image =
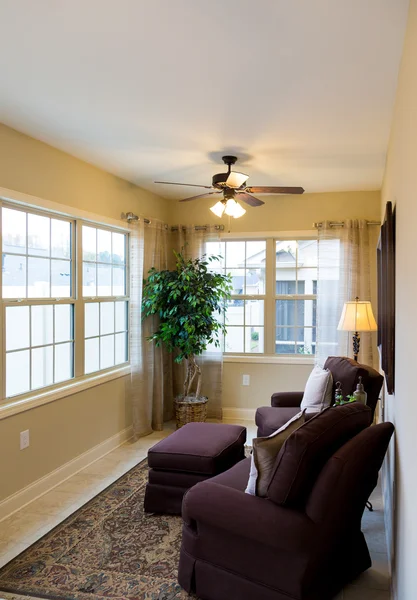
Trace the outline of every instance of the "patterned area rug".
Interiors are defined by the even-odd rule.
[[[143,500],[147,476],[147,460],[140,463],[0,570],[0,591],[60,600],[183,600],[193,598],[177,584],[177,574],[181,537],[182,522],[180,517],[145,514],[143,510]]]

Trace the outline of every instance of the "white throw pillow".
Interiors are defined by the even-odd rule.
[[[302,410],[280,428],[267,437],[261,437],[253,439],[253,449],[251,459],[251,468],[248,483],[245,492],[251,495],[266,497],[267,493],[267,489],[271,478],[276,458],[286,440],[291,434],[294,431],[304,424],[304,411]]]
[[[316,364],[307,381],[301,405],[301,409],[306,409],[306,414],[317,413],[330,406],[332,402],[332,396],[333,378],[331,372],[327,369],[323,369]]]

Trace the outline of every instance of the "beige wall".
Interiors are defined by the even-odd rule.
[[[263,196],[266,205],[258,208],[247,207],[247,212],[242,218],[232,221],[232,232],[244,234],[248,232],[262,232],[306,230],[312,230],[314,222],[325,220],[339,221],[348,218],[362,218],[372,221],[380,221],[380,191],[356,192],[309,194],[299,196]],[[303,390],[313,365],[255,364],[226,362],[224,366],[223,379],[223,408],[253,409],[270,403],[271,392]],[[209,209],[215,202],[211,199],[205,199],[194,202],[180,203],[171,199],[171,223],[194,224],[223,224],[227,227],[227,220],[215,217]],[[371,267],[371,299],[375,309],[377,300],[376,281],[376,252]],[[242,386],[242,374],[250,374],[250,386]]]
[[[395,396],[386,397],[385,418],[394,422],[396,429],[396,441],[392,446],[387,465],[388,480],[385,489],[386,497],[390,502],[395,546],[394,571],[394,590],[396,600],[415,600],[417,587],[417,571],[415,567],[417,550],[417,521],[416,517],[417,495],[417,438],[416,434],[417,418],[417,404],[415,396],[416,369],[415,342],[417,335],[417,320],[415,316],[415,307],[417,291],[416,242],[417,202],[416,196],[417,184],[417,0],[411,0],[406,36],[398,84],[397,94],[382,195],[381,215],[385,210],[385,203],[390,200],[395,204],[396,222],[396,369]],[[392,529],[388,519],[388,533]]]
[[[298,196],[259,196],[266,202],[263,206],[255,208],[248,207],[245,215],[238,219],[231,219],[231,232],[238,232],[312,230],[314,222],[325,220],[339,221],[348,218],[362,218],[370,220],[379,220],[380,192],[376,191],[370,192],[352,192],[305,194]],[[218,218],[208,209],[216,203],[212,198],[183,203],[174,200],[170,200],[170,223],[195,224],[224,224],[227,230],[227,220]]]
[[[127,377],[120,378],[25,412],[0,420],[0,454],[3,458],[0,462],[0,501],[54,470],[98,444],[129,427],[132,422],[130,407],[126,399],[126,391]],[[26,429],[30,429],[30,446],[22,452],[19,448],[19,434]]]
[[[126,403],[125,385],[126,377],[115,380],[43,406],[0,421],[0,454],[3,458],[0,462],[0,501],[89,449],[131,425],[131,415]],[[4,126],[0,124],[0,186],[57,202],[104,216],[119,219],[121,213],[129,211],[164,220],[168,219],[168,208],[167,201],[58,150]],[[30,429],[30,447],[23,451],[19,451],[19,431]]]
[[[164,220],[169,217],[169,202],[138,187],[52,147],[11,129],[0,123],[0,186],[53,201],[115,219],[119,219],[122,212],[131,212]]]

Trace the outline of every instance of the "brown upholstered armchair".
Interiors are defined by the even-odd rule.
[[[184,497],[182,513],[184,523],[179,569],[179,583],[183,588],[206,600],[330,600],[339,590],[372,564],[365,539],[361,531],[361,519],[366,501],[376,484],[379,470],[394,428],[390,422],[370,427],[371,410],[358,402],[326,409],[307,421],[289,436],[276,459],[266,498],[244,494],[250,470],[250,459],[244,459],[224,473],[192,487]]]
[[[383,382],[383,376],[373,368],[359,363],[347,357],[328,357],[323,367],[331,371],[333,378],[333,399],[337,381],[341,382],[344,396],[351,394],[355,391],[360,375],[362,378],[362,382],[367,393],[367,404],[371,409],[373,417]],[[293,417],[300,409],[303,392],[276,392],[271,397],[271,406],[257,408],[255,420],[258,427],[258,437],[267,436],[271,434]]]

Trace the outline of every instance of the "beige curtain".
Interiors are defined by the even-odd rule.
[[[132,409],[134,436],[138,437],[149,434],[153,430],[162,430],[164,422],[173,418],[173,395],[172,362],[171,357],[163,347],[157,347],[146,339],[154,329],[155,323],[151,317],[141,322],[141,309],[143,281],[152,266],[161,269],[168,268],[169,246],[169,234],[167,225],[157,220],[147,224],[141,219],[130,224],[131,238],[130,269],[131,276],[130,327],[130,351],[131,373],[129,385],[129,398]]]
[[[371,300],[371,265],[375,269],[375,263],[378,228],[369,224],[364,220],[347,220],[340,226],[332,226],[330,222],[323,222],[318,231],[318,273],[317,296],[317,332],[316,363],[323,365],[329,355],[344,356],[353,356],[352,345],[352,336],[350,332],[336,331],[344,303],[358,296],[362,300]],[[361,333],[361,341],[359,361],[372,366],[376,364],[376,341],[375,334]]]
[[[222,386],[223,364],[223,353],[221,349],[213,346],[196,359],[202,371],[202,395],[207,396],[209,400],[208,405],[208,417],[213,418],[222,419]],[[171,242],[173,248],[177,251],[183,249],[184,253],[187,258],[195,258],[200,257],[205,254],[210,254],[207,247],[208,243],[220,240],[219,232],[215,227],[205,226],[201,227],[191,226],[178,226],[173,228]],[[174,372],[174,388],[177,395],[182,392],[185,373],[185,365],[175,365]]]

